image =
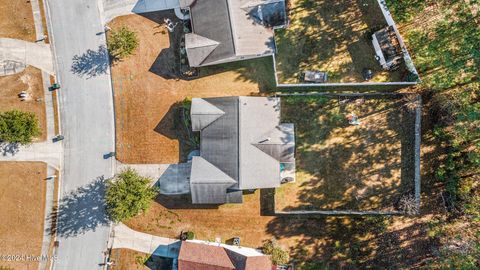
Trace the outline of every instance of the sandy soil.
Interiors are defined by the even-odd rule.
[[[112,69],[115,99],[117,145],[117,159],[125,163],[175,163],[180,160],[181,144],[174,128],[175,104],[183,100],[187,97],[205,97],[228,96],[258,94],[260,90],[259,83],[249,78],[250,74],[257,74],[256,68],[261,70],[262,66],[248,63],[243,67],[233,70],[219,70],[203,72],[200,78],[193,80],[186,80],[176,79],[170,71],[175,68],[175,55],[179,52],[172,48],[168,33],[163,25],[163,18],[174,16],[171,12],[157,12],[143,15],[131,15],[117,18],[109,25],[113,28],[124,25],[137,32],[140,41],[140,45],[132,56],[115,64]]]
[[[47,173],[47,168],[45,163],[37,162],[0,162],[0,220],[3,220],[0,224],[0,254],[5,255],[26,255],[37,256],[41,255],[41,249],[43,233],[44,213],[46,185],[45,180]],[[19,258],[19,261],[11,262],[4,260],[0,261],[0,265],[12,267],[17,270],[26,269],[37,269],[39,263],[23,258]]]

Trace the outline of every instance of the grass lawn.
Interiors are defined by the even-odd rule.
[[[4,255],[15,254],[22,254],[36,256],[41,255],[41,250],[43,233],[45,198],[46,186],[45,179],[47,175],[47,168],[45,163],[37,162],[0,162],[0,221],[0,244],[0,254]],[[0,262],[0,266],[8,266],[17,270],[26,269],[38,269],[38,262],[29,261],[8,262],[4,260]]]
[[[408,196],[413,190],[413,175],[414,111],[409,101],[401,99],[352,99],[345,103],[325,97],[282,97],[282,122],[295,123],[296,133],[296,182],[282,185],[277,191],[276,198],[277,210],[374,210],[393,211],[402,196]],[[358,116],[361,125],[350,125],[346,117],[352,113]]]
[[[39,121],[39,125],[42,132],[39,139],[46,140],[46,127],[44,94],[43,89],[41,73],[39,69],[32,67],[27,67],[24,71],[14,75],[6,76],[0,76],[0,111],[16,109],[35,113]],[[0,0],[0,29],[0,37],[5,38],[11,38],[20,39],[33,42],[35,39],[35,32],[32,9],[29,1],[24,1]],[[19,101],[18,94],[22,91],[26,91],[30,94],[31,99],[27,101]],[[3,16],[3,14],[9,14],[9,16]]]
[[[115,270],[158,270],[171,269],[171,260],[165,259],[155,256],[151,256],[148,254],[143,253],[127,249],[113,249],[110,258],[114,263],[110,269]]]
[[[386,22],[376,0],[358,0],[338,1],[320,0],[316,1],[310,0],[291,0],[289,10],[290,24],[288,28],[277,30],[275,36],[277,47],[277,70],[280,82],[287,83],[294,83],[299,82],[300,72],[306,70],[314,70],[327,71],[329,75],[329,82],[363,82],[362,71],[365,67],[373,70],[375,75],[372,81],[376,82],[401,81],[406,69],[403,64],[399,70],[392,72],[384,71],[374,58],[375,52],[370,37],[375,31],[387,26]]]
[[[116,121],[116,139],[117,159],[125,163],[176,163],[183,159],[192,148],[180,140],[175,121],[178,117],[178,103],[188,97],[208,97],[250,95],[257,95],[269,89],[274,83],[272,62],[271,58],[264,58],[256,60],[206,68],[200,70],[200,77],[193,80],[180,80],[176,75],[179,50],[177,45],[181,30],[181,25],[177,25],[175,33],[169,34],[162,22],[167,17],[175,21],[175,16],[173,12],[155,12],[141,15],[130,15],[116,18],[110,23],[110,27],[114,28],[125,25],[136,32],[140,42],[139,46],[133,55],[124,60],[114,64],[112,68],[112,75],[114,90]]]

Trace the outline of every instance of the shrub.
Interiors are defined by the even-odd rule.
[[[137,35],[134,31],[129,30],[126,26],[122,26],[120,29],[111,31],[108,40],[108,45],[107,45],[109,53],[114,60],[119,60],[124,58],[132,54],[135,49],[137,48],[139,43]]]
[[[277,243],[273,238],[272,240],[266,241],[263,245],[262,249],[264,254],[271,255],[271,259],[273,264],[276,265],[283,265],[289,262],[290,258],[288,252],[283,250]]]
[[[17,110],[13,110],[0,113],[0,142],[4,142],[26,144],[31,143],[33,138],[40,135],[40,130],[37,119],[34,113],[28,112],[24,112]]]
[[[149,178],[140,176],[134,169],[127,169],[121,173],[115,178],[107,181],[106,199],[107,207],[107,211],[111,218],[116,222],[128,219],[142,212],[146,211],[149,207],[153,198],[156,196],[157,192],[156,188],[150,186],[151,182]]]
[[[195,236],[194,232],[190,231],[189,230],[186,234],[187,238],[187,240],[192,240],[196,237]]]

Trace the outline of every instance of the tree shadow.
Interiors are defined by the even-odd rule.
[[[20,144],[18,143],[2,142],[4,143],[0,143],[0,151],[3,156],[9,156],[7,155],[13,156],[19,152]]]
[[[300,98],[284,97],[282,101],[282,121],[294,123],[296,128],[296,156],[297,182],[285,184],[277,193],[278,207],[284,211],[303,210],[345,210],[368,211],[397,211],[400,199],[406,195],[413,195],[414,179],[414,140],[412,136],[414,125],[414,113],[405,109],[403,100],[394,99],[363,98],[361,104],[356,103],[358,98],[353,98],[342,105],[343,101],[327,98]],[[345,117],[354,112],[362,123],[358,126],[351,126]]]
[[[75,55],[73,58],[73,62],[71,68],[71,72],[81,77],[87,77],[87,79],[101,75],[107,74],[109,67],[110,62],[109,58],[109,54],[107,49],[104,45],[100,45],[97,50],[93,50],[89,49],[81,55]]]
[[[58,226],[52,226],[52,230],[51,233],[66,238],[71,237],[75,237],[76,235],[83,234],[88,231],[95,231],[97,227],[104,226],[109,224],[109,219],[105,210],[105,182],[103,177],[99,177],[89,184],[78,188],[60,199],[58,208],[53,210],[49,219],[52,224],[56,224]]]

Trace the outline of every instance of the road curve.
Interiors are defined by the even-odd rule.
[[[61,181],[57,237],[59,244],[54,269],[84,270],[101,269],[104,258],[103,252],[106,248],[109,230],[109,222],[105,215],[103,199],[104,189],[102,179],[112,177],[114,170],[114,160],[104,159],[103,155],[114,150],[114,119],[112,91],[106,41],[103,32],[102,20],[97,0],[46,0],[46,7],[50,39],[53,45],[58,80],[61,86],[59,93],[62,131],[64,136],[64,158],[63,177]]]

